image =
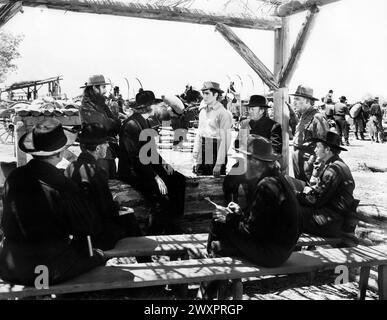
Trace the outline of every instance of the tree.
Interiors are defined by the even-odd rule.
[[[23,39],[23,35],[14,35],[10,33],[6,32],[0,32],[0,82],[4,81],[8,73],[15,71],[18,67],[14,64],[14,60],[20,57],[18,50],[19,45]]]

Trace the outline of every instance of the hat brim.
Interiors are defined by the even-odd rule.
[[[247,151],[240,148],[233,148],[236,152],[241,153],[245,155],[250,156],[258,160],[266,162],[271,162],[279,160],[281,157],[281,155],[273,154],[270,155],[265,157],[261,157],[253,154],[251,152],[247,152]]]
[[[318,138],[313,138],[309,140],[310,142],[315,143],[320,142],[325,144],[329,146],[330,147],[343,151],[348,151],[348,150],[340,146],[339,146],[329,143],[322,139]]]
[[[75,133],[66,128],[63,128],[66,137],[66,141],[63,146],[55,150],[50,151],[46,151],[36,150],[34,147],[32,139],[32,129],[31,131],[24,134],[19,140],[18,145],[21,151],[30,154],[34,156],[50,156],[62,151],[68,148],[69,147],[76,141],[77,133]]]
[[[314,101],[318,101],[319,99],[316,98],[311,96],[299,94],[288,94],[291,96],[297,96],[310,99]]]
[[[252,105],[248,103],[249,104],[242,104],[246,107],[252,108],[256,107],[267,108],[272,108],[271,106],[265,105],[257,106],[259,105]]]
[[[225,93],[224,92],[224,91],[220,89],[210,88],[202,88],[201,90],[202,92],[206,90],[214,90],[220,93],[221,94]]]
[[[136,109],[140,109],[148,107],[155,104],[159,104],[159,103],[163,102],[163,100],[158,98],[157,98],[154,100],[149,104],[145,104],[137,105],[139,104],[135,104],[130,108]]]
[[[92,86],[105,85],[111,85],[111,83],[106,83],[107,82],[103,83],[91,84],[87,84],[85,85],[80,87],[80,88],[84,88]]]

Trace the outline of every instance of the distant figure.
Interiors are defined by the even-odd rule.
[[[384,141],[384,131],[382,122],[383,118],[383,115],[382,110],[379,103],[379,99],[377,96],[374,100],[374,102],[371,106],[370,111],[370,121],[372,121],[373,122],[376,129],[375,134],[371,136],[372,141],[376,141],[376,143],[379,143],[379,139],[382,144]]]
[[[360,134],[360,139],[363,140],[365,139],[364,135],[366,123],[366,119],[364,110],[364,106],[363,102],[357,102],[349,109],[351,117],[354,119],[355,132],[354,133],[357,140],[359,140],[359,136]]]
[[[334,91],[333,90],[329,90],[328,94],[325,97],[323,101],[326,104],[334,104],[333,97],[333,96]]]
[[[349,113],[349,112],[347,104],[346,105],[347,100],[345,96],[343,96],[339,98],[340,102],[336,103],[334,107],[334,117],[336,124],[336,128],[337,132],[341,139],[343,138],[344,135],[345,144],[349,147],[349,131],[348,124],[345,117],[350,114]],[[343,145],[342,139],[340,144]]]
[[[325,115],[318,112],[313,106],[314,102],[319,100],[313,97],[313,89],[302,85],[301,84],[297,89],[296,93],[291,95],[295,96],[293,106],[296,113],[300,114],[299,120],[293,140],[293,146],[294,150],[293,155],[293,166],[295,178],[306,182],[310,180],[311,175],[313,168],[314,157],[313,154],[313,148],[310,143],[312,138],[324,137],[329,130],[329,125]]]

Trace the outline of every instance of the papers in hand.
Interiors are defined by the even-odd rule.
[[[120,216],[132,213],[134,213],[134,210],[132,208],[124,207],[119,210],[119,214]]]

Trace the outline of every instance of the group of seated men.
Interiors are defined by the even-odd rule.
[[[65,281],[106,262],[104,251],[113,247],[118,240],[125,237],[142,235],[134,216],[114,202],[108,186],[108,178],[115,174],[114,152],[118,154],[118,177],[142,193],[152,205],[147,234],[179,233],[180,221],[184,212],[185,178],[169,165],[162,162],[158,154],[149,155],[154,149],[152,135],[145,134],[152,128],[152,106],[159,102],[152,91],[140,91],[136,97],[135,112],[122,123],[112,115],[103,98],[106,92],[104,76],[92,76],[85,85],[84,100],[80,110],[83,126],[77,137],[82,151],[77,160],[70,164],[64,172],[56,167],[61,160],[66,149],[76,138],[76,133],[63,128],[60,122],[53,118],[39,123],[18,141],[19,148],[32,156],[32,160],[12,172],[4,184],[4,210],[1,223],[4,236],[0,249],[0,277],[8,282],[33,285],[36,277],[35,268],[43,264],[49,271],[49,285]],[[353,198],[354,182],[349,169],[338,155],[342,149],[336,134],[328,131],[319,137],[312,126],[309,143],[315,143],[315,162],[310,177],[302,183],[284,175],[280,167],[282,145],[280,125],[269,119],[265,111],[268,107],[264,96],[252,96],[248,105],[253,109],[254,118],[243,124],[247,131],[235,147],[241,158],[225,179],[226,207],[217,209],[212,219],[208,241],[209,254],[241,256],[261,266],[274,267],[283,264],[293,251],[301,231],[326,236],[339,236],[347,219],[356,208],[356,202]],[[219,151],[219,140],[225,139],[223,149],[228,149],[227,133],[216,138],[210,134],[218,133],[221,125],[230,126],[226,109],[217,103],[221,90],[216,82],[206,82],[202,88],[204,105],[200,112],[197,151],[205,153],[208,139],[216,145],[215,153]],[[307,115],[308,121],[301,116],[296,135],[300,141],[307,136],[308,128],[317,116],[313,111],[311,89],[300,86],[295,95],[300,113]],[[217,153],[210,164],[198,162],[197,171],[207,171],[219,176],[222,172],[228,156]],[[237,204],[239,183],[246,189],[247,206],[243,209]],[[166,109],[173,118],[183,113],[174,103]],[[235,170],[241,165],[245,170]],[[150,149],[143,147],[150,143]],[[119,144],[115,139],[118,134]]]

